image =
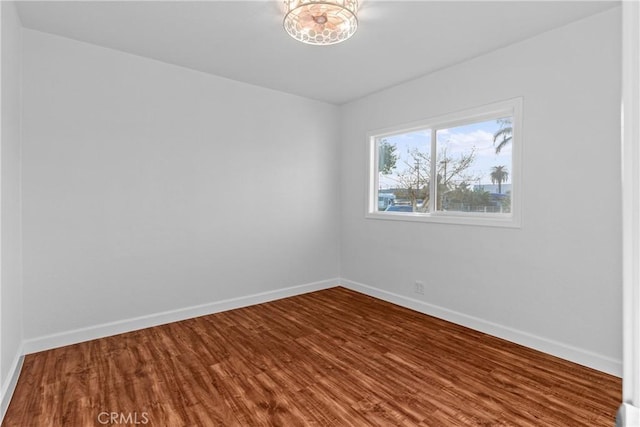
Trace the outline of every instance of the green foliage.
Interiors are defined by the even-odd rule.
[[[495,133],[493,138],[494,144],[499,141],[500,141],[495,149],[495,153],[499,154],[500,152],[512,139],[513,134],[512,119],[511,117],[507,118],[499,119],[497,121],[500,125],[500,129]]]
[[[490,193],[483,190],[470,190],[468,182],[462,182],[452,190],[443,193],[443,202],[446,206],[443,207],[447,208],[456,207],[456,210],[473,211],[492,205]]]
[[[390,143],[386,140],[381,140],[378,150],[379,163],[378,168],[379,172],[385,175],[391,174],[396,167],[396,163],[398,159],[398,156],[396,152],[396,146]]]
[[[500,202],[501,207],[503,212],[510,212],[511,208],[511,195],[509,191],[505,196]]]

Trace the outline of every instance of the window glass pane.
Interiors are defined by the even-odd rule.
[[[511,213],[512,137],[512,116],[503,118],[437,130],[436,135],[436,144],[437,158],[436,163],[437,191],[436,210],[441,211],[492,213]]]
[[[410,212],[428,212],[428,203],[430,179],[430,167],[431,133],[428,129],[376,138],[376,147],[378,155],[378,175],[377,210],[395,213]]]

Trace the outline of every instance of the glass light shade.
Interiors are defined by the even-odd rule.
[[[356,14],[358,6],[357,0],[289,0],[285,1],[286,13],[284,20],[284,27],[288,34],[294,38],[304,43],[316,45],[329,45],[345,41],[356,32],[358,23]]]

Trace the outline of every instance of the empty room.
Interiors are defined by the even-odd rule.
[[[637,1],[503,1],[243,0],[231,1],[1,1],[0,274],[0,422],[5,427],[50,426],[640,426],[640,11]]]

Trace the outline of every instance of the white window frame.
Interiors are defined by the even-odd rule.
[[[376,219],[487,226],[521,228],[521,201],[522,195],[521,180],[522,172],[523,130],[522,123],[523,97],[518,97],[465,110],[402,125],[371,131],[366,134],[367,154],[367,170],[366,218]],[[512,152],[511,189],[511,213],[483,213],[440,211],[434,210],[437,197],[429,197],[430,208],[428,213],[404,212],[381,212],[377,210],[379,184],[378,179],[378,149],[376,141],[383,137],[429,129],[431,133],[431,159],[435,159],[437,146],[436,132],[441,129],[450,128],[478,122],[513,116]],[[430,194],[436,195],[436,180],[432,178],[436,175],[436,163],[432,160],[431,165]]]

